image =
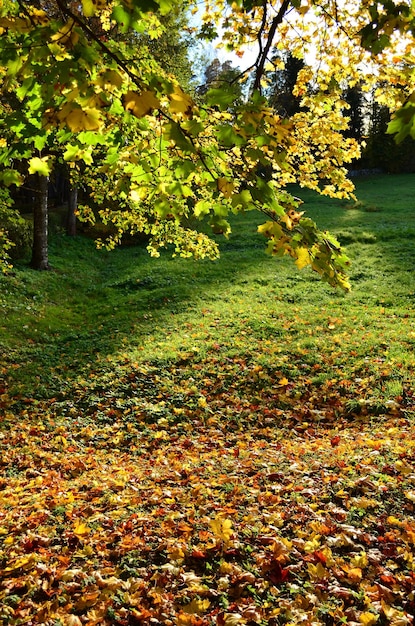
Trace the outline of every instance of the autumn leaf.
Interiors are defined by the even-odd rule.
[[[362,626],[372,626],[377,623],[379,619],[379,615],[366,611],[366,612],[361,613],[359,617],[359,621]]]
[[[82,7],[83,13],[85,17],[91,17],[95,14],[96,8],[96,0],[82,0]]]
[[[73,614],[71,614],[64,617],[64,625],[67,626],[82,626],[82,622],[78,616]]]
[[[188,604],[183,607],[183,611],[188,614],[193,615],[202,615],[206,612],[210,605],[210,600],[206,598],[207,599],[194,599]]]
[[[51,38],[51,41],[65,46],[69,45],[74,46],[78,43],[79,39],[79,35],[75,28],[75,23],[73,19],[69,19]]]
[[[316,564],[311,563],[307,563],[307,567],[310,578],[312,581],[316,581],[324,579],[328,577],[328,572],[321,562],[320,562]]]
[[[245,624],[246,620],[242,614],[238,613],[223,612],[219,614],[217,618],[217,622],[218,626],[237,626],[240,624]]]
[[[232,521],[228,519],[224,519],[220,514],[215,519],[210,521],[209,524],[213,533],[217,539],[228,543],[233,533],[232,526]]]
[[[296,250],[296,254],[297,258],[295,262],[296,265],[298,269],[302,269],[311,263],[309,252],[306,248],[297,248]]]
[[[29,162],[29,173],[32,174],[38,173],[42,176],[49,176],[52,170],[52,159],[48,156],[43,157],[33,157]]]
[[[5,567],[4,572],[13,572],[17,570],[24,569],[22,570],[30,569],[33,567],[36,561],[36,554],[29,554],[17,558],[8,566]]]
[[[152,90],[148,90],[138,93],[132,91],[128,91],[123,98],[124,106],[126,110],[131,112],[136,117],[141,118],[151,113],[154,109],[158,109],[160,106],[160,102]]]
[[[87,535],[90,531],[91,530],[82,520],[78,520],[75,525],[73,530],[74,534],[81,537]]]
[[[222,177],[222,178],[217,179],[217,183],[218,189],[226,198],[230,198],[232,195],[234,189],[234,185],[232,181],[227,180],[227,179]]]
[[[87,108],[83,109],[73,109],[65,119],[66,123],[72,132],[77,132],[85,130],[89,131],[92,130],[98,130],[102,125],[101,113],[98,109],[92,108]]]
[[[172,93],[168,95],[169,103],[169,109],[171,113],[177,113],[185,115],[191,115],[194,107],[194,103],[191,97],[179,88],[177,86]]]

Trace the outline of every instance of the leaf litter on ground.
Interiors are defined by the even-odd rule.
[[[339,397],[327,381],[324,388],[307,385],[307,375],[294,386],[279,369],[273,374],[257,364],[227,356],[223,363],[214,348],[207,359],[188,355],[163,369],[126,360],[70,385],[59,396],[46,400],[8,398],[5,389],[2,398],[0,506],[0,619],[2,624],[89,624],[209,626],[302,624],[390,624],[397,626],[413,623],[415,574],[415,432],[412,406],[396,403],[381,415],[347,412],[347,395]]]

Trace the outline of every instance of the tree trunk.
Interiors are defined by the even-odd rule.
[[[76,236],[76,217],[75,213],[77,208],[78,196],[78,189],[71,186],[69,193],[68,204],[68,209],[66,223],[66,231],[68,236]]]
[[[38,178],[38,186],[34,209],[34,227],[32,252],[31,267],[37,270],[50,270],[48,258],[48,189],[49,177],[37,174]]]

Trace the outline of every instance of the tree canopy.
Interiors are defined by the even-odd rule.
[[[206,1],[202,13],[199,3],[185,5],[200,16],[192,35],[213,40],[220,34],[223,47],[243,58],[244,48],[256,46],[255,62],[231,80],[245,84],[246,97],[241,102],[239,89],[229,89],[229,83],[215,84],[199,102],[149,50],[151,43],[170,36],[171,21],[166,17],[184,5],[177,0],[88,0],[68,2],[61,0],[3,0],[0,6],[0,64],[1,98],[0,178],[5,185],[20,184],[29,173],[48,177],[57,161],[67,162],[75,178],[80,166],[100,207],[100,218],[115,227],[115,234],[106,245],[115,245],[125,231],[147,233],[151,254],[172,243],[178,255],[216,258],[218,244],[197,227],[198,221],[208,222],[215,233],[230,233],[229,215],[256,208],[267,218],[258,230],[268,238],[268,250],[271,254],[292,256],[299,269],[309,265],[332,285],[348,289],[347,270],[348,260],[334,236],[320,230],[300,209],[301,201],[289,192],[291,182],[332,197],[353,196],[353,186],[347,175],[347,165],[360,154],[357,140],[347,136],[348,121],[344,90],[358,85],[364,90],[375,90],[378,102],[395,112],[389,128],[400,139],[415,134],[415,80],[413,53],[415,10],[409,3],[386,0],[374,3],[363,0],[340,4],[334,0]],[[299,110],[287,117],[277,112],[267,100],[267,90],[289,57],[302,61],[292,93],[299,101]],[[80,208],[84,219],[95,219],[89,207]]]

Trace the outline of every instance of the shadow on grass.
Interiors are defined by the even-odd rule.
[[[50,258],[55,271],[39,273],[22,266],[16,268],[15,276],[3,278],[0,304],[5,314],[1,325],[0,365],[8,379],[11,393],[49,398],[70,380],[80,376],[89,377],[96,369],[110,367],[110,359],[123,359],[122,355],[141,351],[141,357],[167,366],[194,342],[200,346],[221,336],[226,343],[249,326],[251,333],[261,340],[271,339],[279,334],[285,318],[290,329],[290,318],[307,321],[320,319],[321,315],[343,315],[344,295],[319,282],[317,276],[308,269],[298,272],[290,259],[271,259],[264,254],[265,240],[256,234],[257,225],[263,220],[261,215],[249,213],[236,218],[231,238],[221,241],[221,258],[216,262],[173,259],[167,252],[158,259],[151,259],[143,246],[131,246],[109,252],[97,251],[92,241],[84,238],[70,239],[58,234],[51,241]],[[304,196],[306,213],[321,226],[337,233],[348,231],[347,251],[352,259],[353,293],[346,297],[350,314],[361,320],[367,304],[386,308],[403,318],[414,297],[413,258],[415,251],[415,242],[411,236],[400,237],[397,230],[409,228],[414,219],[408,194],[415,177],[390,177],[384,177],[371,181],[358,181],[357,196],[368,203],[374,189],[384,200],[379,212],[345,208],[345,203],[324,198],[303,190],[298,195]],[[227,338],[222,327],[230,327]],[[384,238],[385,233],[395,236],[389,240]],[[294,328],[287,331],[290,336],[294,337]],[[197,326],[197,338],[191,339]]]
[[[173,259],[168,251],[156,259],[150,258],[144,246],[131,246],[117,249],[111,252],[96,250],[93,242],[81,237],[73,239],[58,235],[52,238],[50,244],[50,256],[53,272],[36,272],[23,265],[17,266],[13,276],[3,278],[4,283],[2,307],[7,312],[2,327],[2,366],[12,393],[36,397],[48,397],[59,392],[59,386],[76,376],[85,376],[106,359],[134,344],[136,348],[147,351],[158,336],[175,333],[186,315],[208,306],[215,299],[226,298],[229,288],[249,273],[261,275],[261,267],[273,261],[264,255],[264,241],[255,232],[255,221],[251,216],[241,222],[236,233],[223,243],[221,257],[218,261]],[[172,354],[164,354],[167,361],[181,346],[173,342]]]

